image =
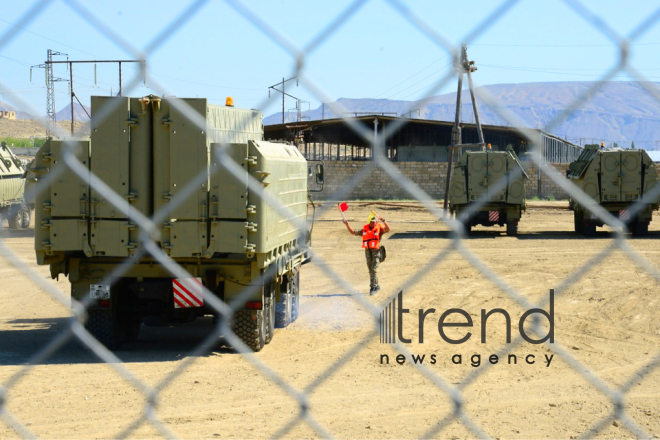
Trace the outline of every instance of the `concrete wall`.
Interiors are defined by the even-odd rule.
[[[445,190],[446,162],[391,162],[397,173],[406,177],[416,183],[434,199],[443,199]],[[407,193],[399,183],[400,179],[393,179],[381,169],[375,169],[368,172],[362,181],[355,186],[347,195],[341,198],[345,200],[368,199],[413,199],[414,197]],[[325,179],[323,191],[312,194],[316,200],[328,200],[337,190],[356,176],[373,162],[367,161],[324,161]],[[541,198],[567,199],[567,195],[545,174],[541,172]],[[538,189],[538,168],[535,166],[525,169],[530,178],[526,183],[526,194],[528,198],[539,196]],[[561,175],[565,176],[567,164],[551,164]],[[308,183],[311,189],[319,189],[318,185],[310,179]]]

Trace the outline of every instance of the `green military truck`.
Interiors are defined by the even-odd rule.
[[[450,212],[463,222],[466,231],[470,233],[472,226],[480,225],[487,226],[506,226],[506,234],[512,236],[518,235],[518,225],[522,212],[526,209],[525,200],[525,180],[527,176],[512,147],[507,147],[506,151],[468,151],[464,153],[453,171],[450,182],[449,194]],[[486,201],[479,209],[468,217],[465,211],[474,203],[481,200]]]
[[[72,297],[78,300],[91,296],[86,327],[100,342],[113,349],[137,338],[142,322],[178,323],[217,313],[204,300],[208,292],[228,304],[239,300],[231,328],[251,349],[258,351],[273,338],[275,326],[285,327],[298,317],[300,268],[306,261],[310,235],[306,226],[303,235],[291,221],[307,222],[307,161],[292,144],[264,142],[261,111],[209,105],[206,99],[161,98],[152,96],[142,98],[114,97],[91,97],[91,138],[67,141],[50,140],[38,152],[32,170],[40,181],[62,163],[69,147],[82,166],[130,204],[130,210],[150,218],[156,213],[166,212],[165,219],[159,222],[155,244],[189,274],[184,278],[175,277],[152,254],[139,254],[145,246],[134,218],[121,211],[95,186],[66,169],[37,192],[36,205],[35,251],[38,264],[49,265],[53,279],[61,274],[69,277]],[[256,179],[266,193],[288,208],[288,213],[276,209],[248,188],[248,175]],[[218,153],[222,148],[242,171],[239,179],[218,164]],[[131,256],[137,258],[110,286],[106,278]],[[181,202],[176,196],[193,180],[197,185]],[[246,298],[241,294],[247,289],[252,291]]]
[[[25,183],[25,170],[22,163],[13,153],[4,141],[0,145],[0,215],[2,218],[0,221],[7,219],[9,228],[14,229],[26,229],[29,227],[31,218],[31,209],[24,199]]]
[[[657,197],[650,201],[635,215],[630,214],[630,206],[651,190],[659,181],[657,169],[645,150],[600,149],[598,145],[587,145],[576,161],[572,162],[567,170],[567,177],[583,191],[594,203],[599,205],[626,224],[631,233],[636,236],[642,236],[647,234],[653,211],[658,209]],[[570,207],[574,212],[574,230],[587,236],[593,236],[598,228],[605,224],[586,208],[571,197],[569,201]]]

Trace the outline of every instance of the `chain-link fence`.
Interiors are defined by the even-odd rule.
[[[88,293],[82,301],[71,300],[73,315],[64,330],[46,345],[35,350],[28,363],[0,385],[0,417],[22,437],[35,437],[29,426],[9,411],[7,395],[34,367],[50,357],[71,340],[78,340],[142,394],[147,402],[143,411],[122,432],[111,434],[118,437],[128,437],[144,424],[151,424],[165,437],[176,437],[176,433],[158,416],[160,394],[215,345],[220,335],[263,375],[298,403],[299,413],[289,420],[281,420],[272,436],[285,437],[299,424],[307,424],[320,437],[333,437],[333,432],[319,421],[310,396],[371,342],[379,338],[383,306],[374,304],[311,248],[307,252],[316,266],[374,318],[372,331],[354,344],[304,389],[295,389],[288,380],[257,356],[232,329],[232,317],[260,286],[248,286],[230,303],[223,302],[204,285],[203,294],[205,303],[219,318],[213,331],[160,381],[150,385],[136,376],[126,364],[91,335],[84,326],[92,299]],[[113,267],[99,284],[116,285],[140,259],[148,258],[165,269],[173,279],[186,279],[191,275],[165,251],[160,241],[160,227],[172,210],[179,206],[210,178],[218,173],[226,173],[240,181],[245,172],[222,147],[215,151],[210,169],[189,182],[172,198],[167,206],[148,217],[133,209],[126,196],[115,192],[76,157],[73,143],[67,143],[61,162],[54,165],[38,182],[36,192],[47,191],[50,184],[64,174],[74,173],[139,229],[141,245],[128,257]],[[404,292],[453,254],[458,253],[491,282],[523,308],[546,307],[547,301],[534,305],[481,260],[464,244],[465,230],[460,219],[452,219],[416,184],[401,174],[383,154],[385,142],[405,121],[394,123],[378,136],[346,117],[345,124],[372,146],[374,160],[329,199],[341,200],[373,170],[379,167],[453,232],[450,242],[402,285]],[[360,0],[354,2],[326,25],[308,45],[300,47],[286,38],[263,17],[238,1],[228,0],[227,4],[296,59],[291,71],[316,98],[327,103],[333,101],[306,72],[307,59],[367,2]],[[589,197],[551,167],[540,167],[553,181],[614,231],[612,243],[565,278],[553,291],[557,298],[579,281],[590,268],[596,266],[617,250],[621,250],[639,267],[659,282],[660,271],[628,243],[624,223],[599,206],[591,204]],[[660,8],[627,36],[620,35],[578,1],[566,0],[566,4],[620,48],[620,61],[587,91],[543,128],[549,133],[592,97],[604,83],[620,72],[626,72],[660,102],[660,95],[629,62],[631,45],[660,19]],[[617,389],[608,385],[559,343],[544,344],[611,401],[611,412],[601,419],[592,421],[589,429],[574,434],[592,438],[617,418],[635,436],[647,438],[652,436],[626,414],[625,396],[635,383],[652,372],[660,363],[660,352]],[[488,365],[476,370],[455,385],[424,365],[412,364],[420,373],[451,399],[454,409],[427,426],[423,437],[434,437],[456,420],[477,437],[489,437],[489,426],[481,426],[466,412],[464,390],[490,369]],[[134,46],[77,0],[67,0],[68,7],[124,50],[141,61],[144,70],[152,53],[168,41],[198,11],[204,8],[206,0],[193,1],[182,14],[169,24],[142,50]],[[451,54],[458,65],[459,50],[444,37],[439,29],[414,13],[399,0],[389,0],[391,11],[409,22],[441,49]],[[250,177],[247,184],[249,190],[294,225],[300,243],[305,243],[309,225],[265,189],[262,181]],[[18,258],[6,243],[1,243],[0,248],[5,259],[21,271],[28,279],[61,304],[68,305],[69,299]],[[468,45],[493,26],[515,6],[516,0],[506,0],[475,27],[465,40]],[[524,126],[482,90],[476,89],[478,100],[494,109],[513,127]],[[202,130],[206,130],[206,119],[182,101],[172,100],[171,104]],[[123,89],[126,96],[147,76],[152,87],[165,95],[171,94],[146,69]],[[535,153],[531,158],[540,166],[542,143],[537,132],[519,129]],[[53,1],[42,0],[35,3],[17,23],[24,28]],[[631,218],[660,195],[660,188],[656,188],[630,207]],[[417,104],[423,103],[456,78],[457,72],[449,72]],[[0,36],[0,50],[22,33],[12,31]],[[397,342],[393,345],[397,352],[408,357],[412,354],[407,346]],[[500,356],[522,343],[519,337],[501,350]],[[25,104],[20,96],[4,87],[12,102]],[[484,198],[471,205],[468,216],[488,202]],[[536,320],[532,330],[541,336],[548,331]],[[339,104],[327,104],[338,115],[347,113]],[[326,204],[316,211],[317,218],[333,206]],[[396,298],[399,289],[381,303],[386,306]],[[267,276],[275,268],[272,264],[264,271]],[[501,188],[507,183],[503,179],[494,186]]]

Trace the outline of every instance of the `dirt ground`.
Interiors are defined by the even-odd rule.
[[[520,222],[520,237],[507,237],[501,228],[479,228],[463,245],[504,283],[532,303],[541,301],[569,275],[578,274],[580,279],[554,298],[554,344],[507,344],[505,319],[499,313],[489,317],[485,344],[480,341],[481,309],[503,308],[511,315],[511,339],[519,338],[518,320],[525,310],[456,251],[418,277],[417,273],[451,242],[446,227],[423,210],[390,206],[377,207],[393,229],[385,238],[389,258],[380,267],[381,292],[369,298],[367,269],[358,238],[348,235],[335,210],[317,220],[313,235],[314,249],[334,273],[356,287],[358,295],[382,309],[402,287],[404,307],[411,311],[403,318],[403,335],[413,340],[404,346],[415,355],[425,355],[427,369],[451,387],[463,388],[463,410],[488,435],[499,438],[568,438],[582,434],[614,410],[611,401],[551,349],[556,346],[589,369],[607,388],[616,389],[631,379],[632,386],[625,399],[628,416],[649,433],[660,437],[660,369],[642,377],[633,375],[656,356],[660,349],[660,335],[658,283],[619,250],[596,266],[583,269],[582,265],[612,243],[612,233],[600,229],[593,240],[574,235],[572,212],[546,205],[543,209],[529,209]],[[394,346],[380,342],[378,330],[365,308],[316,262],[303,267],[301,282],[301,316],[291,327],[276,331],[274,340],[255,356],[299,392],[310,387],[309,414],[332,435],[341,438],[419,438],[454,409],[451,400],[405,358],[405,365],[398,365]],[[6,409],[35,435],[47,438],[114,438],[141,416],[147,399],[118,373],[72,342],[35,367],[23,370],[33,354],[67,328],[68,310],[54,301],[22,273],[6,262],[0,269],[0,384],[21,371],[27,371],[7,392]],[[299,413],[298,403],[236,353],[219,345],[206,355],[191,360],[187,355],[212,326],[207,319],[171,328],[143,327],[139,340],[115,353],[134,376],[154,387],[187,360],[195,361],[162,390],[156,415],[175,435],[185,438],[259,438],[272,436]],[[48,268],[35,266],[31,232],[2,231],[3,241],[40,277],[68,295],[68,280],[50,280]],[[437,326],[440,314],[453,307],[467,311],[474,323],[474,328],[448,328],[447,336],[458,339],[470,331],[473,336],[464,344],[449,344],[441,339]],[[660,220],[653,221],[649,238],[630,240],[629,244],[655,267],[660,266]],[[465,426],[453,420],[436,438],[475,437]],[[634,437],[620,422],[609,421],[599,437]],[[368,207],[354,205],[348,212],[352,226],[359,227],[367,217]],[[319,436],[303,421],[286,435],[295,438]],[[426,317],[423,344],[418,341],[418,309],[437,309]],[[137,438],[157,437],[157,430],[145,424],[132,434]],[[0,439],[19,436],[0,421]],[[354,348],[353,355],[337,369],[332,366]],[[500,352],[499,363],[490,366],[488,359]],[[447,321],[465,322],[461,316],[454,313]],[[471,365],[473,355],[481,355],[479,367]],[[451,363],[454,355],[462,355],[462,364]],[[509,363],[509,354],[517,355],[517,364]],[[389,364],[380,361],[388,354]]]

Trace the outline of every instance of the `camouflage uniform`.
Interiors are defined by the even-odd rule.
[[[378,277],[377,273],[380,260],[380,249],[375,249],[365,248],[365,255],[370,277],[370,289],[372,292],[379,288]],[[363,233],[362,229],[354,232],[354,235],[362,237]],[[381,238],[385,233],[381,231]]]
[[[377,272],[380,261],[380,249],[365,249],[365,254],[367,265],[369,270],[370,278],[370,288],[372,291],[379,287],[378,278]]]

